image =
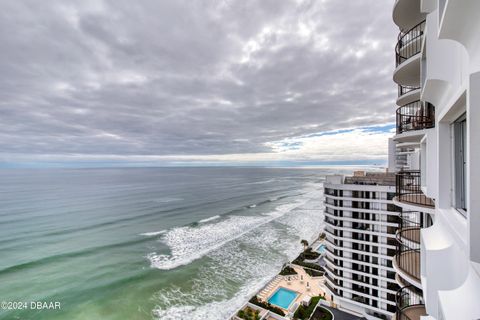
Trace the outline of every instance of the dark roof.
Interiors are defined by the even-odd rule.
[[[351,176],[345,177],[344,183],[347,184],[373,185],[388,186],[395,186],[395,173],[389,173],[381,172],[383,173],[372,172],[368,172],[362,176]]]

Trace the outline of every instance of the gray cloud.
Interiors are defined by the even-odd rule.
[[[395,29],[390,20],[391,2],[375,0],[351,1],[280,1],[276,0],[210,1],[136,1],[122,0],[100,1],[33,1],[2,1],[0,8],[0,149],[2,154],[31,154],[33,158],[41,154],[127,155],[200,155],[273,152],[266,143],[315,132],[381,124],[393,121],[395,90],[391,78]]]

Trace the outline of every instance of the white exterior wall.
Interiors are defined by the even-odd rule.
[[[435,107],[435,128],[427,130],[420,145],[420,166],[422,173],[422,189],[427,196],[435,199],[434,225],[421,231],[421,267],[423,294],[430,319],[448,320],[467,319],[480,319],[480,69],[480,0],[420,0],[421,8],[426,15],[426,24],[421,66],[421,100],[432,103]],[[466,152],[466,194],[467,212],[466,217],[457,210],[454,203],[455,179],[452,123],[466,112],[467,131]]]
[[[387,271],[394,272],[391,262],[392,257],[387,255],[387,246],[392,252],[396,247],[387,243],[387,239],[395,240],[394,233],[387,234],[387,226],[395,227],[397,223],[387,222],[387,215],[398,216],[398,212],[387,212],[387,204],[393,204],[392,200],[387,200],[387,192],[394,193],[396,189],[392,186],[382,186],[343,184],[343,176],[329,176],[324,186],[326,189],[342,191],[342,196],[332,196],[325,193],[325,214],[327,219],[337,222],[343,221],[342,227],[335,227],[327,222],[325,227],[327,238],[326,246],[330,250],[341,250],[342,268],[328,261],[328,266],[337,272],[341,270],[343,274],[341,278],[343,284],[334,288],[343,291],[343,296],[334,295],[334,300],[340,308],[360,313],[369,319],[377,319],[372,315],[376,312],[384,315],[388,318],[392,317],[394,313],[386,311],[389,303],[393,308],[395,304],[394,299],[395,290],[387,289],[387,283],[395,284],[395,279],[387,279]],[[355,293],[356,295],[377,301],[377,307],[369,306],[353,300],[352,289],[355,281],[351,280],[354,274],[366,277],[361,284],[371,287],[369,294]],[[378,246],[368,241],[363,242],[352,238],[353,234],[350,228],[359,233],[378,237]],[[364,199],[360,198],[350,199],[353,191],[364,191],[375,192],[375,199]],[[353,218],[353,212],[367,212],[375,214],[375,218],[371,215],[369,220]],[[365,262],[353,259],[353,252],[369,256],[370,262]],[[352,201],[368,203],[370,209],[352,208]],[[353,270],[353,263],[370,267],[369,272],[364,272]],[[353,229],[353,222],[364,223],[368,226],[368,230]],[[330,232],[335,230],[344,232],[341,236],[332,236]],[[342,217],[334,217],[333,210],[342,210]],[[330,277],[338,281],[336,275],[326,269]],[[342,241],[342,246],[330,244],[336,240]],[[327,250],[327,256],[333,262],[334,256]],[[351,252],[354,244],[359,245],[359,250]],[[374,275],[372,268],[378,268],[378,275]],[[370,250],[366,251],[366,246],[370,246]],[[373,260],[374,257],[378,260],[375,264]],[[327,282],[334,285],[327,277]],[[375,284],[372,279],[376,279],[377,283]],[[372,290],[379,290],[374,294]],[[338,201],[344,201],[341,205]],[[389,300],[386,295],[390,294]],[[374,252],[376,247],[378,252]]]

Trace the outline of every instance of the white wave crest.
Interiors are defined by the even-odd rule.
[[[139,235],[146,236],[150,237],[163,234],[167,232],[167,230],[163,230],[159,231],[151,232],[142,233]]]
[[[221,217],[218,215],[217,215],[204,219],[200,220],[199,223],[204,223],[215,220],[219,219]]]
[[[294,202],[277,207],[275,211],[256,217],[245,217],[235,216],[214,224],[196,227],[205,233],[211,231],[215,234],[224,228],[225,234],[247,227],[255,221],[259,223],[257,228],[254,223],[254,231],[245,236],[234,237],[235,241],[228,241],[219,248],[208,253],[208,261],[198,271],[187,286],[166,288],[159,291],[154,298],[159,302],[153,312],[156,318],[164,320],[187,320],[220,320],[227,319],[239,308],[256,292],[262,288],[279,270],[284,262],[291,260],[301,251],[300,239],[311,239],[319,234],[318,224],[322,224],[322,198],[319,194],[318,190],[306,189],[299,201]],[[191,237],[189,241],[198,240],[202,241],[200,246],[209,245],[202,237]],[[229,228],[227,224],[233,224],[238,226]],[[209,234],[203,236],[208,238]],[[170,259],[174,258],[173,253]]]
[[[280,217],[308,201],[308,198],[303,198],[294,202],[278,206],[275,211],[269,212],[259,216],[232,216],[227,219],[214,224],[203,224],[199,226],[190,226],[175,228],[168,231],[163,237],[163,241],[167,244],[171,251],[171,255],[152,253],[147,255],[152,267],[164,270],[172,269],[182,265],[186,265],[202,257],[208,253],[241,236],[271,221]]]
[[[153,202],[160,203],[166,203],[179,201],[183,200],[183,198],[173,197],[166,197],[164,198],[154,199]]]
[[[211,264],[199,270],[198,276],[193,281],[192,291],[186,291],[176,287],[160,291],[154,297],[161,303],[152,311],[156,318],[164,320],[187,320],[222,320],[227,319],[240,307],[245,303],[253,293],[261,289],[278,271],[282,264],[282,255],[270,250],[278,244],[276,230],[268,225],[263,225],[260,230],[251,236],[242,238],[238,241],[229,242],[219,250],[212,252],[209,256],[212,260]],[[235,289],[233,296],[229,294],[235,286],[231,282],[244,284]],[[251,253],[260,249],[259,244],[263,249],[264,254],[256,255]],[[206,302],[205,297],[209,297]]]

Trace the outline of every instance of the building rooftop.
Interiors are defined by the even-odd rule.
[[[348,184],[371,185],[395,186],[396,177],[394,173],[381,172],[381,173],[376,172],[372,172],[356,171],[353,176],[346,176],[343,183]]]

